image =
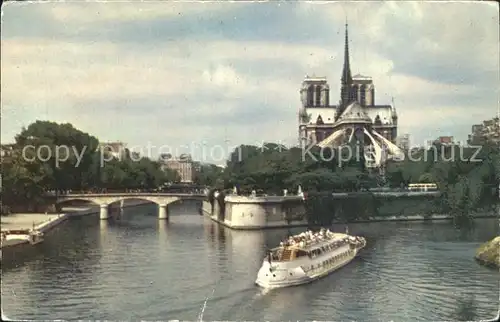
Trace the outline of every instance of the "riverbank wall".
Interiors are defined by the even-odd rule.
[[[203,212],[214,221],[231,229],[244,230],[251,230],[271,228],[286,228],[310,226],[323,226],[333,224],[358,223],[400,221],[425,221],[450,220],[454,218],[453,214],[444,214],[439,211],[439,193],[421,193],[413,194],[403,193],[399,195],[387,195],[361,194],[344,194],[337,196],[328,195],[328,200],[309,198],[304,202],[300,196],[285,197],[295,201],[289,207],[284,206],[284,197],[254,197],[226,196],[225,201],[225,209],[222,209],[216,200],[213,206],[207,201],[203,203]],[[500,205],[497,205],[496,211],[484,210],[486,211],[470,214],[474,218],[488,218],[500,216]],[[268,202],[270,198],[274,198],[272,203]]]
[[[47,220],[46,222],[43,222],[35,226],[34,229],[39,231],[43,233],[47,233],[49,231],[69,218],[69,214],[58,214],[60,215],[55,215]]]
[[[302,196],[275,196],[257,197],[235,196],[226,196],[224,200],[224,207],[223,209],[216,200],[213,206],[207,201],[203,203],[202,211],[214,221],[229,228],[239,230],[252,230],[270,228],[278,228],[307,226],[306,214]]]

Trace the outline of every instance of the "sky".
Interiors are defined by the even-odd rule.
[[[331,103],[339,100],[345,24],[348,19],[352,73],[372,76],[375,86],[376,104],[390,104],[392,96],[399,116],[399,134],[410,133],[412,145],[423,145],[425,141],[443,135],[453,135],[459,140],[465,140],[473,124],[497,116],[499,108],[499,10],[497,2],[283,2],[142,2],[134,1],[7,3],[2,6],[1,53],[1,143],[10,143],[23,127],[39,119],[72,123],[75,127],[98,137],[101,142],[122,141],[134,150],[155,156],[160,153],[192,153],[195,159],[221,164],[233,147],[243,143],[256,145],[271,141],[289,145],[297,143],[298,112],[300,107],[299,89],[305,76],[327,76],[330,86]]]

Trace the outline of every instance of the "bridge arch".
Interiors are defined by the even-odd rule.
[[[85,198],[66,198],[62,199],[58,198],[55,202],[55,203],[57,206],[61,206],[68,203],[74,203],[78,202],[80,206],[80,202],[84,203],[85,205],[92,206],[98,206],[101,204],[100,203],[94,200],[90,200]]]

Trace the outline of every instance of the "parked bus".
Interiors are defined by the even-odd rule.
[[[413,191],[437,191],[438,189],[437,185],[433,183],[415,183],[413,184],[409,184],[408,186],[408,190]]]

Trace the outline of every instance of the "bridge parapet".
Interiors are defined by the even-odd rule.
[[[165,193],[159,192],[161,193],[147,192],[119,192],[117,193],[89,193],[69,194],[59,195],[58,198],[75,197],[115,197],[120,196],[118,197],[140,196],[166,196],[189,197],[206,197],[206,194],[186,193]]]
[[[227,195],[224,200],[228,203],[249,204],[256,204],[277,203],[281,203],[297,201],[302,203],[304,199],[303,196],[293,196],[295,195],[287,196],[243,196]]]
[[[128,199],[140,199],[150,201],[159,204],[166,204],[180,200],[203,200],[207,198],[206,196],[202,194],[162,193],[109,193],[107,194],[71,194],[61,195],[57,197],[57,203],[75,200],[82,200],[96,203],[97,204],[108,204]]]

